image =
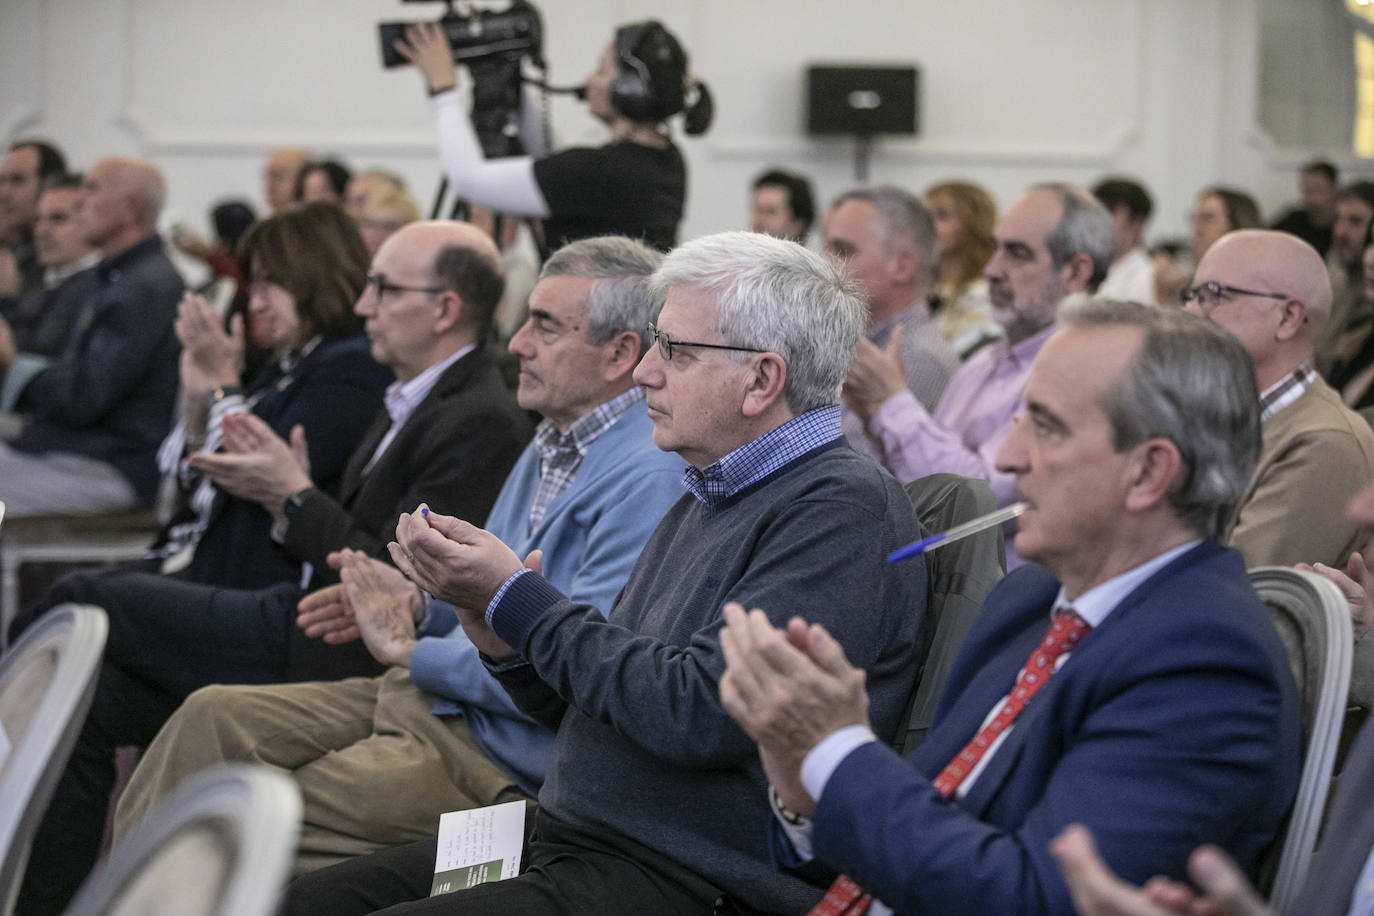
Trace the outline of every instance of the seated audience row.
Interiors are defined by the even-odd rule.
[[[529,427],[481,344],[501,291],[498,255],[489,237],[462,223],[416,223],[403,229],[379,250],[355,308],[365,323],[372,356],[397,376],[370,426],[354,413],[333,416],[359,442],[345,462],[337,451],[324,464],[343,469],[334,493],[312,480],[308,440],[298,425],[289,429],[289,443],[260,418],[246,412],[222,415],[219,452],[195,451],[187,462],[238,501],[241,531],[227,525],[216,530],[223,537],[199,539],[191,564],[223,570],[230,583],[250,581],[257,569],[232,569],[250,553],[237,536],[270,529],[273,543],[257,543],[255,550],[281,551],[300,567],[299,578],[254,589],[135,569],[72,574],[15,624],[15,634],[48,609],[67,600],[96,604],[109,614],[110,632],[92,708],[38,835],[20,896],[23,912],[59,912],[95,860],[113,778],[113,753],[118,744],[146,745],[189,692],[213,682],[260,683],[377,673],[377,665],[360,645],[334,649],[305,638],[294,625],[295,606],[307,586],[336,580],[326,556],[345,547],[383,556],[397,516],[423,501],[476,522],[485,520],[503,480],[529,437]],[[286,258],[263,253],[254,264],[263,297],[291,300],[289,281],[276,282],[270,272]],[[328,296],[336,265],[328,255],[317,260],[316,287],[297,288],[313,297]],[[282,244],[292,237],[266,223],[265,244]],[[310,207],[278,218],[305,220]],[[292,314],[288,300],[269,322]],[[348,225],[353,250],[362,250],[354,228]]]
[[[1209,322],[1144,306],[1080,305],[1044,347],[1027,381],[1027,416],[1002,446],[998,464],[1031,503],[1016,544],[1033,565],[999,586],[960,657],[941,713],[912,770],[872,740],[891,737],[911,683],[924,582],[918,559],[908,569],[881,563],[883,554],[916,531],[908,503],[890,480],[840,448],[835,396],[862,324],[863,302],[822,261],[787,243],[740,235],[704,238],[671,254],[655,278],[668,297],[635,380],[645,385],[656,443],[687,458],[689,495],[669,510],[606,616],[565,598],[497,537],[434,511],[404,516],[391,554],[410,579],[453,606],[464,632],[520,707],[557,733],[524,875],[397,911],[639,912],[673,906],[800,912],[820,895],[805,882],[843,870],[856,878],[832,890],[837,908],[867,885],[906,912],[1063,911],[1068,893],[1048,853],[1049,839],[1071,821],[1088,820],[1127,876],[1180,872],[1187,853],[1201,838],[1225,843],[1252,866],[1280,823],[1295,786],[1299,741],[1296,695],[1279,642],[1245,577],[1242,557],[1214,542],[1251,477],[1260,448],[1255,374],[1241,344]],[[363,912],[429,892],[434,840],[312,872],[293,885],[287,912]],[[338,559],[350,578],[326,604],[377,588],[383,574],[353,555]],[[202,694],[181,727],[221,716],[232,734],[235,691]],[[767,848],[751,839],[769,818],[763,777],[771,782],[776,847],[798,876],[772,871]],[[201,744],[165,735],[137,787]],[[417,593],[391,578],[389,619],[413,628]],[[836,307],[846,313],[847,338],[799,350]],[[724,719],[727,709],[760,744],[763,768]],[[287,707],[289,694],[255,691],[250,705]],[[1046,636],[1048,610],[1071,602],[1080,619],[1063,612]],[[829,761],[819,777],[807,777],[812,749]],[[819,626],[787,623],[803,607]],[[312,621],[338,613],[306,605]],[[1150,760],[1148,775],[1126,763]]]
[[[1111,879],[1184,878],[1193,847],[1216,842],[1252,874],[1291,802],[1299,761],[1298,703],[1282,648],[1243,573],[1247,565],[1306,562],[1362,598],[1361,525],[1341,522],[1340,504],[1374,477],[1374,432],[1316,372],[1339,303],[1320,254],[1294,234],[1260,229],[1254,203],[1219,186],[1198,199],[1196,270],[1177,295],[1189,312],[1087,298],[1119,264],[1139,269],[1149,195],[1134,181],[1037,185],[997,222],[982,274],[1002,341],[951,348],[956,302],[977,313],[970,271],[992,203],[957,181],[930,188],[926,203],[893,186],[842,193],[823,217],[826,255],[756,233],[709,235],[667,254],[615,237],[571,243],[547,262],[510,351],[520,364],[518,408],[484,348],[502,288],[500,255],[488,234],[459,222],[422,223],[392,175],[333,171],[285,149],[297,190],[339,201],[295,205],[252,227],[238,249],[247,307],[227,319],[184,287],[155,234],[163,181],[150,162],[105,158],[82,181],[34,183],[32,227],[9,234],[20,255],[30,236],[40,281],[0,304],[0,398],[26,417],[20,437],[0,452],[12,514],[129,509],[150,501],[161,471],[182,487],[183,504],[150,559],[120,570],[72,574],[14,624],[14,635],[63,600],[105,606],[112,625],[95,699],[32,852],[19,911],[59,912],[95,859],[118,744],[151,745],[115,818],[122,834],[183,778],[221,759],[259,760],[291,770],[306,794],[305,829],[286,912],[637,912],[676,909],[752,912],[1060,912]],[[888,565],[885,555],[922,533],[892,471],[901,482],[948,470],[988,479],[1000,504],[1025,501],[1025,515],[1007,526],[1011,567],[962,647],[929,739],[906,762],[888,750],[920,669],[926,580],[921,559]],[[428,902],[440,812],[538,796],[521,876]],[[1335,194],[1332,252],[1364,251],[1374,217],[1356,185]],[[41,150],[19,144],[0,164],[0,179],[41,166]],[[1340,320],[1344,354],[1369,318],[1357,301]],[[641,29],[616,37],[632,54],[671,40]],[[245,376],[250,343],[268,354],[260,373]],[[411,32],[411,51],[432,57],[433,35]],[[543,416],[534,442],[520,408]]]
[[[436,812],[475,807],[539,793],[554,734],[521,713],[484,667],[449,606],[430,600],[390,565],[351,551],[337,557],[343,579],[301,601],[304,632],[335,644],[361,638],[376,659],[392,668],[382,679],[266,687],[211,687],[194,693],[159,733],[120,802],[116,832],[130,828],[183,778],[220,760],[254,760],[291,770],[306,802],[296,870],[302,872],[387,846],[423,839],[433,834]],[[630,377],[648,344],[643,328],[657,320],[662,296],[647,285],[662,256],[636,242],[610,237],[569,244],[547,262],[531,299],[531,316],[510,343],[522,363],[518,402],[544,419],[507,479],[486,526],[520,556],[540,549],[544,577],[574,600],[606,613],[659,519],[681,493],[682,459],[654,447],[642,389]]]

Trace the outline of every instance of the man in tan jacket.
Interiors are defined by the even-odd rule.
[[[1228,233],[1207,252],[1196,271],[1195,286],[1185,292],[1186,308],[1224,326],[1242,341],[1255,363],[1262,415],[1263,447],[1256,473],[1233,518],[1227,541],[1243,553],[1249,566],[1319,562],[1340,568],[1363,541],[1359,527],[1345,517],[1343,509],[1347,501],[1374,477],[1374,432],[1313,370],[1314,351],[1330,313],[1332,294],[1325,266],[1313,247],[1292,235],[1270,230],[1242,230]]]

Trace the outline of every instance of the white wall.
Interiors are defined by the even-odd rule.
[[[956,175],[984,183],[1005,207],[1032,181],[1056,178],[1087,183],[1109,171],[1140,175],[1157,199],[1151,236],[1183,232],[1194,192],[1221,180],[1251,189],[1268,213],[1295,197],[1295,166],[1315,151],[1331,155],[1351,173],[1372,170],[1342,151],[1277,148],[1256,125],[1258,22],[1255,0],[857,0],[541,0],[552,81],[580,82],[618,22],[652,15],[664,19],[680,36],[716,95],[717,123],[706,137],[683,141],[690,167],[686,237],[743,224],[747,181],[768,164],[786,164],[812,174],[823,201],[852,183],[853,147],[845,140],[810,140],[803,132],[802,74],[808,62],[916,62],[922,69],[922,137],[879,143],[872,162],[871,180],[920,187]],[[354,167],[384,165],[404,174],[425,206],[437,179],[427,112],[416,73],[379,69],[374,22],[437,15],[440,9],[374,0],[247,0],[211,5],[200,0],[0,0],[0,138],[50,136],[83,168],[107,152],[147,156],[165,169],[172,194],[167,217],[204,225],[207,206],[220,197],[246,194],[260,203],[260,172],[265,149],[295,143],[340,156]],[[555,99],[553,123],[562,142],[598,142],[603,134],[576,102]]]

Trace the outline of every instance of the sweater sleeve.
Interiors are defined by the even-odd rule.
[[[720,705],[717,682],[725,667],[719,641],[721,607],[696,607],[693,595],[672,595],[686,604],[677,617],[701,622],[692,635],[675,645],[589,614],[587,608],[566,598],[536,573],[517,577],[492,614],[492,628],[531,663],[519,674],[535,699],[531,668],[547,689],[587,716],[609,724],[646,753],[681,766],[709,768],[735,765],[755,757],[755,746]],[[799,499],[781,508],[774,520],[756,537],[744,573],[729,587],[725,599],[763,609],[778,627],[797,613],[838,635],[852,664],[869,669],[883,652],[903,653],[903,642],[890,638],[895,629],[913,642],[921,611],[924,575],[894,576],[886,567],[882,543],[851,550],[855,532],[892,531],[869,511],[844,499]],[[905,624],[894,624],[895,615],[905,615]]]

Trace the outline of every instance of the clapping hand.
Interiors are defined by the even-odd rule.
[[[865,687],[865,673],[849,664],[841,647],[822,626],[793,618],[785,629],[776,628],[762,610],[747,611],[733,601],[723,608],[726,624],[719,634],[727,667],[718,684],[723,707],[758,745],[766,775],[790,810],[809,815],[816,805],[800,782],[800,765],[812,748],[832,732],[849,725],[868,724],[869,699]]]
[[[846,404],[867,422],[888,398],[907,388],[906,374],[901,350],[904,328],[899,324],[893,330],[887,346],[880,348],[865,338],[860,339],[843,388],[843,394]]]
[[[287,497],[311,486],[307,446],[303,428],[298,425],[292,429],[290,444],[283,440],[260,418],[250,413],[225,416],[222,426],[222,451],[215,453],[197,452],[190,456],[187,463],[207,474],[216,485],[232,495],[260,504],[276,517],[280,517]]]

